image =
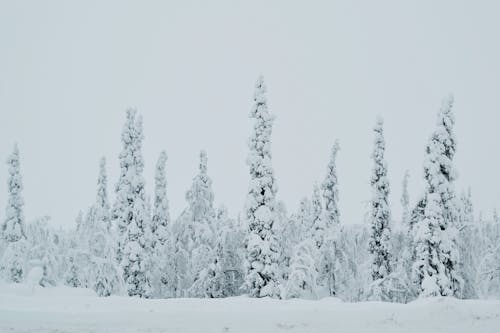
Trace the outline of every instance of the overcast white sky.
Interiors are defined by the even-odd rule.
[[[5,160],[16,140],[21,149],[27,219],[49,214],[56,225],[71,226],[78,211],[94,202],[99,157],[107,156],[111,194],[117,177],[120,134],[126,107],[137,107],[144,118],[145,135],[144,150],[148,191],[152,193],[154,165],[161,149],[168,150],[168,193],[173,217],[186,206],[184,195],[196,172],[199,149],[206,149],[217,203],[225,203],[234,216],[243,206],[248,184],[247,144],[252,124],[248,116],[251,107],[254,82],[260,73],[266,77],[270,110],[277,116],[273,133],[273,160],[279,188],[278,196],[293,211],[301,197],[311,194],[313,182],[323,180],[331,146],[337,137],[343,147],[338,157],[341,214],[344,223],[361,222],[371,193],[369,183],[371,169],[372,127],[378,114],[384,116],[393,213],[399,219],[401,182],[405,168],[411,171],[410,191],[413,201],[423,188],[422,169],[424,146],[434,125],[441,99],[452,91],[456,102],[457,166],[460,176],[456,190],[472,186],[475,208],[489,214],[500,202],[500,131],[500,92],[499,1],[141,1],[4,1],[0,1],[0,160]],[[7,167],[0,164],[0,206],[5,208]]]

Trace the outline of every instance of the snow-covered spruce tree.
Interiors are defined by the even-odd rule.
[[[456,197],[454,192],[453,183],[456,177],[452,162],[456,149],[456,140],[453,132],[454,118],[452,111],[453,98],[451,97],[444,101],[438,115],[437,127],[432,135],[426,148],[426,155],[424,163],[424,173],[427,185],[426,192],[426,201],[423,219],[417,222],[415,226],[415,247],[414,279],[418,286],[420,296],[459,296],[462,280],[459,274],[459,256],[458,247],[456,242],[458,217],[456,206]]]
[[[327,229],[323,212],[323,208],[319,186],[316,183],[313,188],[312,201],[312,226],[311,235],[315,242],[316,246],[319,251],[323,248],[324,240]]]
[[[374,149],[372,156],[374,163],[373,172],[371,180],[372,189],[371,212],[371,235],[369,245],[369,250],[372,256],[372,261],[371,274],[373,282],[368,293],[369,300],[389,300],[390,298],[385,286],[385,280],[391,272],[390,243],[390,225],[391,213],[388,199],[389,193],[389,183],[387,175],[387,164],[385,160],[385,142],[383,130],[383,122],[382,118],[378,118],[377,123],[374,129],[375,134]]]
[[[155,188],[154,203],[152,221],[152,231],[154,239],[153,246],[160,245],[164,245],[164,244],[168,237],[168,228],[170,220],[169,207],[166,190],[167,180],[166,182],[165,166],[167,159],[167,155],[165,151],[162,151],[157,162],[155,176]]]
[[[198,241],[213,244],[213,240],[212,229],[214,226],[216,214],[214,206],[214,194],[212,188],[212,182],[207,173],[207,156],[206,152],[202,150],[200,153],[199,172],[194,178],[191,188],[186,194],[186,199],[189,205],[189,211],[193,222],[195,226],[195,241],[198,237]]]
[[[138,160],[137,153],[135,148],[138,135],[136,128],[136,117],[137,111],[129,108],[126,112],[126,120],[122,130],[121,138],[122,144],[122,150],[119,155],[120,167],[120,172],[119,179],[115,187],[115,194],[116,200],[113,206],[112,213],[112,219],[117,230],[117,261],[121,262],[124,245],[124,240],[126,231],[131,219],[130,216],[130,211],[133,205],[134,199],[133,187],[131,182],[136,172]],[[141,161],[142,164],[142,156]]]
[[[188,268],[188,277],[190,280],[191,286],[188,294],[195,297],[205,297],[209,294],[199,286],[204,284],[197,281],[203,277],[199,274],[214,260],[214,254],[215,242],[214,231],[216,220],[216,212],[213,204],[214,200],[214,196],[212,188],[212,182],[207,173],[207,155],[205,151],[200,151],[199,173],[194,177],[192,185],[190,189],[186,194],[186,199],[189,205],[188,213],[189,219],[188,223],[193,227],[194,234],[192,253]]]
[[[339,141],[335,141],[335,143],[332,148],[330,160],[327,167],[327,172],[324,180],[322,184],[323,195],[325,211],[326,224],[329,226],[337,226],[340,222],[340,215],[338,207],[338,182],[337,175],[336,160],[337,154],[340,149]]]
[[[252,297],[280,297],[279,284],[278,280],[280,275],[279,268],[280,250],[273,226],[275,219],[275,198],[277,190],[272,167],[271,141],[272,127],[274,117],[269,112],[267,107],[266,90],[262,77],[259,77],[255,86],[254,105],[249,116],[255,119],[254,130],[249,143],[250,152],[247,160],[250,170],[250,183],[246,203],[246,212],[245,217],[247,224],[247,236],[245,240],[246,258],[245,262],[246,270],[244,287]]]
[[[2,234],[4,239],[8,242],[16,242],[26,237],[24,228],[25,228],[24,214],[23,211],[24,201],[21,193],[23,189],[21,173],[20,172],[20,167],[19,150],[16,143],[12,152],[7,161],[9,175],[7,184],[8,194],[8,199],[5,218],[2,228]]]
[[[340,220],[340,215],[338,207],[338,198],[339,200],[336,160],[337,154],[340,149],[338,141],[335,142],[331,150],[330,160],[327,167],[327,172],[322,185],[324,204],[324,213],[321,218],[325,227],[322,246],[319,253],[322,260],[318,283],[323,289],[327,290],[329,296],[335,296],[337,292],[335,272],[339,269],[335,265],[339,262],[337,257],[341,256],[340,249],[338,245],[339,235],[341,231]]]
[[[1,268],[7,280],[11,282],[21,282],[26,274],[26,240],[24,214],[23,211],[24,201],[21,193],[23,188],[22,179],[20,172],[20,162],[18,146],[15,143],[13,151],[7,160],[8,170],[8,180],[7,182],[8,196],[5,219],[1,229],[1,236],[7,242],[7,246],[1,260]]]
[[[120,154],[120,161],[121,173],[116,189],[116,201],[113,212],[113,216],[119,231],[118,256],[127,292],[130,296],[151,297],[151,291],[146,258],[147,254],[147,228],[151,228],[146,204],[145,183],[143,176],[142,139],[143,141],[142,118],[136,116],[136,110],[128,110],[125,124],[122,134],[122,140],[123,148]]]
[[[171,272],[167,272],[172,269],[170,258],[166,257],[173,255],[172,242],[169,230],[170,224],[169,205],[167,197],[166,186],[167,185],[165,168],[167,159],[166,151],[162,151],[157,161],[155,173],[155,190],[153,202],[153,207],[151,231],[152,237],[150,261],[154,263],[151,268],[153,272],[151,282],[154,288],[157,297],[165,297],[170,296],[168,281],[168,277]]]

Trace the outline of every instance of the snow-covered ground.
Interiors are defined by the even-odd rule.
[[[257,299],[242,297],[223,299],[188,299],[148,300],[124,297],[98,298],[92,291],[62,287],[30,290],[26,285],[4,285],[0,286],[0,332],[204,332],[315,332],[480,332],[500,332],[500,301],[465,301],[448,298],[436,298],[417,301],[407,305],[384,303],[343,303],[336,299],[329,298],[317,301]]]

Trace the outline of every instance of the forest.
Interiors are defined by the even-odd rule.
[[[490,222],[474,215],[471,190],[459,191],[454,186],[457,175],[453,161],[457,146],[454,130],[453,96],[446,97],[438,110],[434,128],[425,147],[422,182],[426,189],[419,198],[410,198],[408,192],[408,171],[402,181],[401,216],[392,215],[388,198],[390,189],[385,152],[384,123],[382,118],[374,119],[370,211],[364,223],[344,222],[338,206],[339,195],[336,159],[341,157],[341,144],[337,141],[332,145],[322,182],[314,185],[313,194],[303,196],[297,212],[289,212],[279,198],[272,162],[271,140],[274,117],[267,106],[266,87],[260,76],[256,83],[250,116],[253,121],[248,147],[249,182],[245,207],[237,216],[230,216],[224,206],[215,207],[207,151],[200,151],[198,171],[185,195],[186,207],[179,216],[172,217],[169,211],[167,154],[164,150],[157,158],[153,193],[147,193],[143,173],[143,119],[135,109],[127,110],[121,136],[122,149],[119,153],[120,176],[109,184],[104,157],[97,167],[96,195],[89,208],[82,209],[70,230],[54,228],[48,216],[25,222],[20,150],[16,145],[8,159],[8,201],[0,232],[0,276],[6,283],[29,283],[48,288],[59,285],[93,289],[98,296],[124,295],[146,298],[219,298],[243,295],[254,297],[319,299],[334,296],[347,302],[372,301],[407,303],[420,298],[436,296],[450,296],[462,299],[500,298],[500,219],[496,213]]]

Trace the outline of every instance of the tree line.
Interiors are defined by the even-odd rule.
[[[0,275],[6,282],[19,283],[25,281],[33,268],[43,268],[42,286],[66,285],[93,289],[100,297],[116,294],[151,298],[200,297],[217,298],[246,294],[253,297],[294,298],[316,299],[333,295],[347,301],[375,300],[406,303],[419,297],[450,296],[468,298],[500,297],[500,220],[495,212],[493,221],[475,220],[470,191],[457,194],[454,185],[456,173],[453,163],[456,147],[454,130],[453,97],[446,97],[438,113],[436,125],[426,145],[423,164],[425,191],[412,205],[408,192],[408,171],[403,179],[402,216],[395,219],[391,214],[383,118],[378,118],[373,129],[373,141],[370,212],[364,224],[342,223],[338,205],[339,195],[336,162],[340,149],[339,141],[333,143],[323,182],[314,185],[312,194],[301,199],[297,212],[289,214],[284,204],[277,199],[278,192],[272,164],[271,140],[274,117],[268,110],[265,84],[262,77],[257,80],[250,117],[254,120],[247,161],[250,179],[244,210],[235,218],[229,216],[224,206],[215,207],[206,151],[200,151],[198,170],[186,195],[187,206],[176,219],[170,217],[167,193],[166,152],[161,151],[156,165],[153,195],[146,193],[142,149],[144,136],[142,117],[133,109],[127,110],[121,135],[122,149],[119,155],[120,172],[114,188],[114,201],[110,204],[105,159],[100,159],[96,195],[93,205],[77,216],[74,230],[53,229],[47,216],[25,224],[19,149],[16,144],[8,160],[8,199],[4,221],[1,227],[0,256]]]

